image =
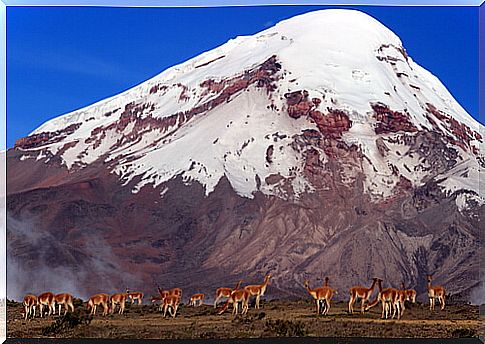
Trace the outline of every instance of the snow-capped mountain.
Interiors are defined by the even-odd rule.
[[[436,77],[413,61],[395,34],[367,14],[351,10],[322,10],[293,17],[253,36],[239,37],[172,68],[123,93],[46,122],[8,151],[8,213],[19,222],[9,228],[15,261],[24,271],[36,247],[18,251],[29,230],[23,230],[25,221],[51,236],[49,254],[38,263],[48,267],[73,248],[90,262],[97,261],[99,249],[110,251],[98,273],[108,274],[113,285],[124,283],[120,268],[136,276],[132,284],[164,278],[181,284],[190,275],[188,288],[213,287],[225,281],[223,276],[258,276],[273,270],[275,288],[290,293],[298,289],[303,275],[320,278],[329,273],[336,286],[344,289],[354,283],[363,283],[377,273],[395,286],[403,280],[422,289],[424,274],[435,273],[435,280],[448,284],[451,293],[469,292],[478,282],[478,219],[485,200],[479,195],[479,172],[485,161],[480,149],[483,127],[464,110]],[[71,257],[59,268],[82,266]],[[89,241],[104,243],[92,251]]]

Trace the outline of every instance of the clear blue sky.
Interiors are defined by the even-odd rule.
[[[258,7],[186,8],[115,8],[79,7],[7,7],[7,147],[12,147],[16,139],[27,135],[46,120],[85,106],[125,90],[159,73],[165,69],[222,44],[235,36],[253,34],[289,17],[306,12],[336,6],[264,6]],[[364,11],[377,19],[396,33],[413,59],[440,79],[464,108],[478,120],[478,7],[402,7],[340,6]]]

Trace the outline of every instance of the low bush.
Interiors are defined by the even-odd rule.
[[[284,320],[278,319],[276,320],[270,320],[266,321],[265,326],[265,332],[279,336],[290,337],[296,337],[305,336],[307,332],[304,324],[300,321]]]
[[[84,313],[77,312],[75,313],[68,313],[65,315],[56,319],[54,323],[44,327],[42,330],[42,335],[48,335],[57,334],[63,331],[75,328],[79,325],[85,324],[89,324],[92,320],[92,316]]]

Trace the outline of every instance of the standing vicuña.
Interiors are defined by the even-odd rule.
[[[357,300],[359,297],[361,300],[361,312],[363,315],[364,311],[364,305],[366,301],[368,301],[373,292],[373,291],[378,280],[378,278],[373,278],[373,282],[370,288],[368,288],[361,286],[356,286],[351,288],[349,292],[350,294],[350,298],[348,306],[348,309],[349,313],[353,314],[353,306],[354,304]]]
[[[180,298],[174,295],[170,295],[163,298],[163,307],[164,311],[163,316],[164,318],[166,315],[168,309],[173,318],[175,318],[180,302]]]
[[[329,283],[329,276],[325,278],[324,286],[322,287],[324,290],[324,294],[323,309],[322,313],[323,315],[327,315],[330,308],[331,302],[331,300],[334,294],[336,295],[338,294],[337,290],[330,288]]]
[[[260,307],[260,299],[262,295],[263,297],[270,279],[272,276],[271,274],[267,274],[262,285],[248,285],[243,288],[249,292],[250,296],[256,296],[256,299],[255,308],[259,309]]]
[[[134,300],[138,300],[138,305],[140,305],[142,304],[143,296],[144,298],[144,293],[140,292],[130,292],[128,288],[126,290],[126,294],[127,294],[129,299],[131,300],[131,304],[132,304],[136,301]]]
[[[73,313],[74,312],[73,297],[71,294],[66,293],[63,293],[55,295],[55,302],[58,304],[59,308],[59,317],[61,314],[61,306],[64,305],[65,311],[64,316],[69,310]]]
[[[43,317],[43,306],[47,304],[48,310],[48,314],[49,316],[54,313],[55,313],[55,295],[51,292],[47,292],[40,294],[38,297],[40,316]]]
[[[320,287],[313,289],[310,288],[308,280],[305,280],[304,285],[310,295],[314,298],[316,305],[316,309],[317,315],[323,314],[325,315],[328,311],[329,303],[327,307],[327,298],[328,300],[332,297],[334,290],[328,287]],[[321,307],[324,309],[320,310],[320,308]]]
[[[99,305],[103,307],[103,316],[107,315],[109,310],[109,295],[107,294],[97,294],[90,297],[87,304],[87,309],[90,310],[90,315],[94,315],[96,314],[97,306]]]
[[[126,293],[116,293],[110,296],[111,312],[113,314],[117,305],[121,306],[120,307],[118,312],[119,314],[123,314],[125,309],[125,303],[128,296]]]
[[[428,295],[430,303],[430,310],[434,310],[435,306],[435,300],[438,299],[441,305],[441,309],[442,311],[445,307],[445,288],[441,286],[432,286],[431,284],[432,280],[432,276],[428,274],[428,281],[427,285],[428,289]]]
[[[193,306],[195,307],[197,303],[199,307],[201,305],[203,304],[204,297],[205,299],[205,294],[199,293],[191,296],[189,303],[189,305]]]
[[[38,304],[38,297],[32,294],[27,294],[24,298],[23,302],[25,313],[25,320],[27,320],[30,316],[35,317],[35,311],[36,307]]]

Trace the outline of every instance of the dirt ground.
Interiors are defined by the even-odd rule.
[[[196,307],[181,306],[175,318],[164,318],[155,305],[128,305],[124,315],[115,314],[104,317],[100,313],[91,318],[78,300],[74,314],[63,317],[54,316],[27,321],[23,320],[23,309],[21,303],[7,302],[7,338],[38,337],[63,338],[163,338],[169,339],[196,338],[234,338],[298,336],[339,337],[472,337],[484,336],[483,328],[480,330],[479,307],[468,305],[448,305],[444,311],[437,309],[431,313],[425,304],[407,304],[403,318],[399,320],[380,320],[380,304],[362,315],[358,311],[352,315],[347,314],[346,302],[333,303],[328,316],[316,316],[314,304],[310,300],[290,301],[281,301],[275,300],[262,302],[262,308],[258,310],[251,307],[247,315],[233,317],[230,310],[219,316],[211,305]]]

